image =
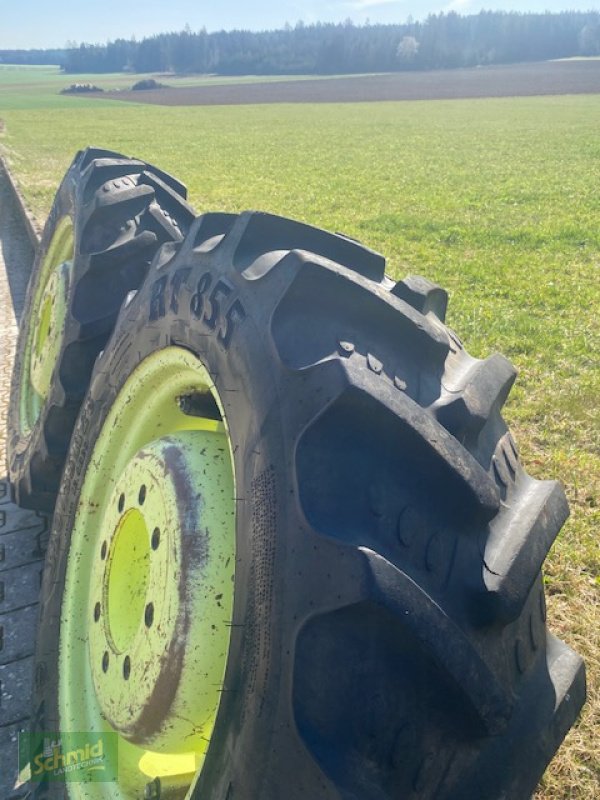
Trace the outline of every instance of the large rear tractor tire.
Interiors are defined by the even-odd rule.
[[[471,358],[444,321],[446,293],[418,277],[394,283],[384,276],[384,258],[349,239],[266,214],[239,215],[208,214],[197,219],[182,245],[159,251],[137,295],[130,294],[95,370],[72,440],[56,510],[42,590],[33,715],[35,731],[97,731],[117,738],[119,754],[117,783],[33,783],[33,797],[105,798],[182,797],[223,800],[526,800],[585,702],[582,659],[547,631],[541,565],[569,510],[560,484],[528,478],[500,412],[515,377],[514,368],[498,354],[481,361]]]
[[[39,248],[29,284],[17,348],[9,408],[8,471],[15,501],[23,507],[52,512],[75,420],[88,385],[94,361],[112,331],[120,307],[127,293],[139,286],[157,249],[166,242],[180,241],[195,216],[185,200],[186,190],[181,183],[149,164],[109,151],[90,148],[77,154],[58,191]]]

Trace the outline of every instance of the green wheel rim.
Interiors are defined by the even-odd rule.
[[[218,710],[229,650],[235,570],[235,487],[233,461],[222,403],[206,369],[192,353],[179,347],[168,347],[146,358],[130,376],[111,407],[95,445],[84,480],[71,538],[61,614],[59,653],[59,712],[61,732],[114,732],[118,738],[118,779],[116,783],[68,783],[70,798],[128,798],[189,794],[201,769]]]
[[[72,220],[65,216],[57,226],[41,265],[30,316],[31,322],[27,335],[20,403],[20,422],[22,435],[27,435],[35,425],[50,392],[54,372],[62,345],[67,308],[68,291],[71,277],[74,249],[74,234]]]

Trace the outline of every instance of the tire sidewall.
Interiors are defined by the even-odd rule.
[[[282,432],[277,375],[268,336],[264,332],[263,310],[252,309],[253,297],[243,295],[244,283],[233,270],[224,278],[246,310],[226,348],[220,340],[224,320],[212,331],[191,310],[194,288],[203,275],[212,270],[215,283],[223,276],[223,266],[198,259],[191,267],[186,262],[182,268],[190,271],[176,304],[169,291],[181,261],[174,261],[155,279],[151,274],[142,289],[121,315],[117,328],[96,366],[89,391],[77,421],[57,503],[42,587],[41,617],[36,657],[36,686],[34,696],[34,727],[39,731],[59,731],[58,686],[58,649],[62,595],[64,590],[71,536],[83,482],[94,446],[109,411],[128,377],[144,359],[170,344],[192,351],[207,369],[224,406],[234,463],[236,492],[236,572],[230,648],[222,698],[206,762],[194,796],[225,798],[234,776],[244,775],[243,798],[259,798],[265,755],[269,751],[278,702],[280,674],[285,668],[281,660],[281,621],[285,617],[282,561],[285,557],[287,535],[279,528],[275,537],[275,517],[288,527],[294,528],[295,504],[286,505],[286,498],[294,493],[289,467],[291,460]],[[164,314],[156,318],[157,280],[166,286]],[[60,787],[52,787],[53,796],[62,796]],[[259,770],[256,758],[264,762]]]

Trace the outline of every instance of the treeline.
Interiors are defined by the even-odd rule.
[[[120,39],[105,45],[82,45],[68,50],[60,62],[66,72],[112,72],[116,71],[239,74],[320,74],[386,72],[406,69],[419,70],[507,63],[600,54],[600,12],[527,13],[482,11],[478,14],[463,16],[454,12],[431,15],[423,21],[408,20],[405,24],[385,25],[324,24],[287,26],[282,30],[254,32],[236,30],[209,33],[204,30],[160,34],[140,41]]]
[[[39,49],[32,50],[0,50],[0,64],[23,65],[54,65],[58,64],[63,65],[67,62],[67,49],[49,49],[45,50]]]

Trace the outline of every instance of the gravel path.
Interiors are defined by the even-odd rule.
[[[48,530],[48,519],[37,513],[20,509],[10,501],[8,486],[5,475],[6,417],[12,368],[19,318],[22,311],[27,283],[34,254],[13,200],[5,175],[0,168],[0,799],[11,800],[25,796],[23,789],[14,791],[18,771],[17,744],[19,731],[25,729],[28,721],[32,678],[32,659],[37,619],[37,605],[44,549]]]

